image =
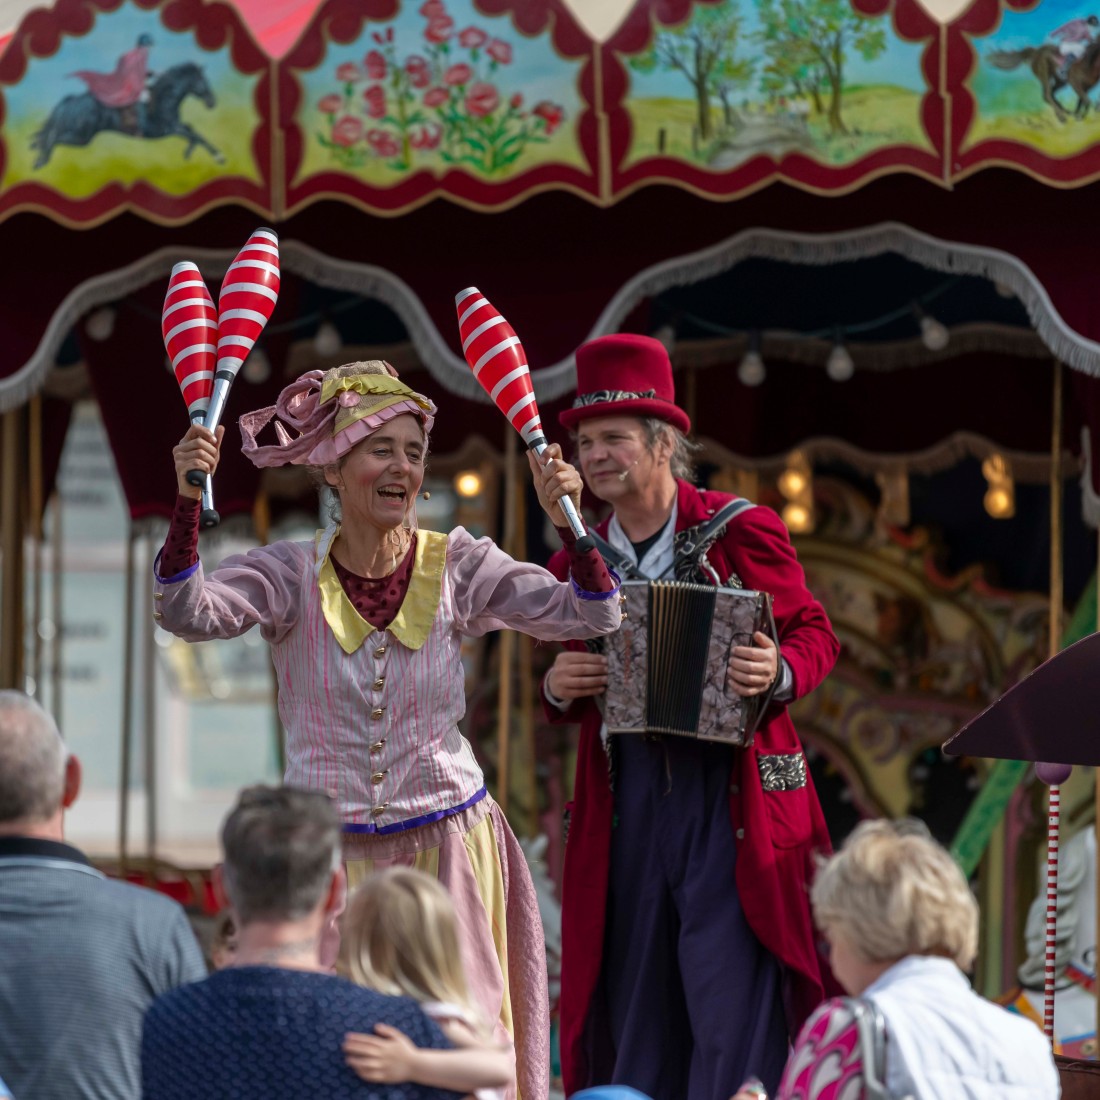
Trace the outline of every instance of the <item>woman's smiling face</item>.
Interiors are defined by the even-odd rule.
[[[427,445],[423,429],[418,419],[411,414],[402,414],[356,445],[339,464],[325,468],[325,481],[339,493],[343,524],[367,523],[385,531],[401,526],[423,482]]]

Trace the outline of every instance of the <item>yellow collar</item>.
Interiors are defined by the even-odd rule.
[[[417,532],[414,562],[408,589],[396,616],[388,628],[401,643],[411,650],[419,650],[427,640],[438,608],[446,559],[447,535],[436,532],[421,530]],[[316,551],[320,563],[317,575],[323,613],[327,623],[344,651],[349,654],[355,652],[376,629],[359,614],[342,587],[331,560],[331,547],[339,531],[339,527],[317,532]]]

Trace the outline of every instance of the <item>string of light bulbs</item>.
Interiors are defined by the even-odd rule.
[[[949,329],[928,311],[927,307],[959,283],[962,277],[953,276],[904,305],[863,321],[832,325],[826,328],[803,331],[798,334],[804,340],[830,339],[832,345],[825,363],[826,375],[835,382],[845,382],[854,375],[855,365],[847,346],[848,338],[877,330],[909,317],[913,318],[924,346],[930,351],[943,351],[950,339]],[[739,382],[752,388],[764,382],[767,372],[761,349],[763,333],[758,329],[747,332],[747,347],[737,370]],[[675,319],[716,335],[735,336],[744,334],[745,330],[731,327],[677,308],[674,312]],[[665,334],[665,341],[670,344],[675,340],[676,326],[667,322],[657,331]]]

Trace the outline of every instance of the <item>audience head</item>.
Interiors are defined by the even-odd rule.
[[[815,919],[833,947],[833,968],[839,981],[852,993],[859,993],[880,971],[910,955],[939,956],[952,960],[963,970],[969,970],[977,951],[978,909],[962,871],[943,847],[933,840],[920,822],[907,819],[896,823],[882,820],[860,823],[837,853],[820,867],[810,896]]]
[[[0,694],[0,830],[9,833],[20,831],[55,831],[60,836],[61,811],[71,805],[79,792],[80,770],[76,758],[68,755],[54,720],[39,704],[22,692],[4,689]]]
[[[457,919],[452,899],[438,880],[422,872],[396,867],[370,874],[352,897],[345,919],[343,938],[348,973],[356,983],[385,994],[407,996],[421,1002],[435,1001],[470,1007],[471,1003],[459,948]]]
[[[254,786],[243,790],[223,826],[222,839],[225,856],[220,881],[241,927],[256,921],[275,923],[299,921],[329,906],[335,893],[336,876],[341,866],[341,822],[334,803],[322,793],[289,787]]]

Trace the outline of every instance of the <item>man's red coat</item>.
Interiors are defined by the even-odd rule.
[[[808,885],[814,872],[816,855],[831,851],[824,818],[811,780],[802,789],[764,792],[757,763],[760,755],[801,753],[801,745],[785,705],[772,705],[756,732],[752,746],[736,753],[730,779],[730,814],[738,844],[734,871],[745,916],[758,939],[782,964],[784,1000],[792,1037],[823,998],[837,990],[820,953],[809,906]],[[561,1054],[566,1094],[591,1085],[585,1023],[602,964],[613,808],[607,756],[600,739],[601,715],[592,699],[578,700],[563,714],[543,701],[552,722],[581,722],[574,796],[564,867],[562,935]],[[833,667],[840,647],[823,609],[810,593],[783,522],[773,510],[758,505],[739,514],[706,555],[723,580],[735,572],[745,588],[771,593],[782,655],[792,669],[795,699],[815,689]],[[734,496],[699,489],[679,480],[676,531],[699,526]],[[552,557],[549,567],[561,580],[568,575],[568,558],[562,550]],[[608,520],[596,529],[606,538]],[[654,990],[654,1004],[661,1004],[661,991]],[[569,648],[583,649],[583,643],[569,643]]]

